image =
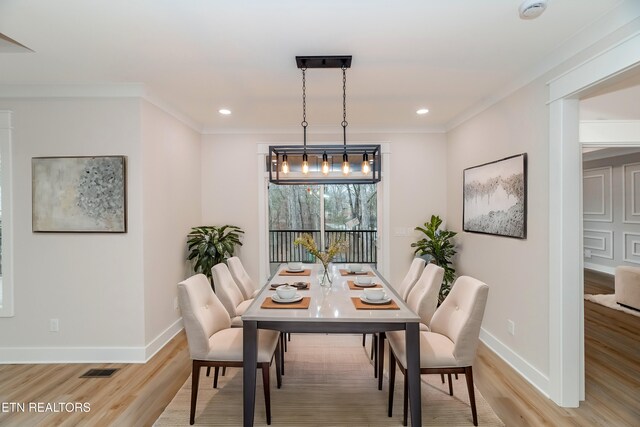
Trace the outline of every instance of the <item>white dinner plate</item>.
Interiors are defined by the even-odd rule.
[[[368,304],[385,304],[390,303],[392,299],[389,297],[378,300],[370,300],[365,297],[366,296],[362,296],[360,297],[361,301],[362,301]]]
[[[305,270],[301,268],[302,269],[286,269],[286,272],[291,273],[297,273],[302,272]]]
[[[354,281],[355,286],[358,287],[366,288],[373,287],[377,286],[377,284],[372,282],[367,284],[358,283],[357,281]]]
[[[302,300],[302,296],[298,294],[297,294],[292,298],[288,299],[284,299],[280,298],[277,294],[274,294],[271,298],[274,302],[279,303],[285,304],[288,303],[294,303]]]

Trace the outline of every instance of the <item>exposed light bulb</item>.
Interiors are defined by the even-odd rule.
[[[363,157],[362,166],[361,171],[362,169],[362,173],[366,175],[369,174],[370,170],[370,166],[368,157],[367,153],[364,153]]]
[[[309,166],[308,157],[306,153],[304,153],[302,159],[303,157],[302,164],[302,170],[303,174],[308,174],[309,170]]]
[[[330,170],[330,166],[328,161],[328,157],[326,153],[327,152],[324,152],[322,158],[322,171],[323,175],[328,175],[328,174]]]
[[[345,153],[343,154],[342,171],[344,175],[348,175],[350,172],[350,165],[348,159],[348,155]]]
[[[288,174],[290,170],[289,165],[288,158],[286,154],[283,155],[282,167],[282,171],[284,174]]]

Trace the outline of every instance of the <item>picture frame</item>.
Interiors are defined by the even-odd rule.
[[[464,169],[463,174],[463,231],[468,232],[495,235],[522,239],[526,239],[527,233],[527,153],[523,153],[480,165]]]
[[[70,156],[68,157],[32,157],[32,231],[42,233],[127,233],[127,205],[126,156]]]

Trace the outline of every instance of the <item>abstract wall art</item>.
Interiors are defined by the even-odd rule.
[[[527,213],[527,154],[524,153],[470,168],[464,169],[463,198],[463,231],[472,232],[526,239]]]
[[[122,156],[97,156],[93,157],[40,157],[32,159],[32,228],[34,232],[74,232],[97,233],[125,233],[127,229],[126,186],[126,158]]]

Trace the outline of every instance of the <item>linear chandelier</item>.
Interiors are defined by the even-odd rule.
[[[270,146],[268,160],[269,178],[271,183],[282,184],[359,183],[375,183],[381,181],[381,166],[380,145],[347,145],[346,130],[348,123],[346,119],[346,71],[351,65],[352,56],[296,56],[297,67],[302,70],[302,97],[303,115],[301,125],[303,129],[303,145]],[[307,145],[306,94],[306,72],[308,68],[341,68],[343,77],[342,82],[343,95],[342,99],[343,113],[341,125],[343,136],[343,145]],[[352,160],[356,159],[361,160],[353,163],[349,159],[350,155]]]

